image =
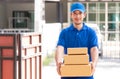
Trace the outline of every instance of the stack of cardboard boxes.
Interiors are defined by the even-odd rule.
[[[68,55],[65,55],[64,58],[64,63],[61,67],[61,76],[67,77],[71,77],[84,76],[91,76],[91,65],[89,63],[88,49],[86,48],[68,48],[67,51],[68,51]]]

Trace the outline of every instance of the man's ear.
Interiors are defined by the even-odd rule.
[[[85,11],[83,17],[84,15],[84,19],[86,17],[86,13]]]

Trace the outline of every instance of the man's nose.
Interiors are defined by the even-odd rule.
[[[76,17],[80,17],[81,15],[80,14],[76,14]]]

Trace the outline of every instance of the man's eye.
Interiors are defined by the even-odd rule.
[[[73,14],[76,15],[76,13]]]

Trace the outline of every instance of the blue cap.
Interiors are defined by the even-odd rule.
[[[82,3],[78,2],[76,2],[72,4],[71,7],[71,12],[73,12],[77,10],[81,11],[83,14],[85,11],[85,7]]]

